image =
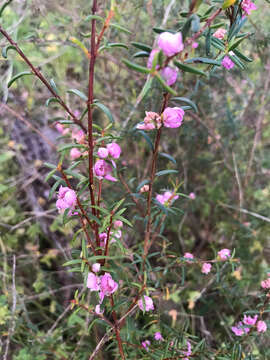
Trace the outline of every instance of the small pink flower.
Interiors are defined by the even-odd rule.
[[[252,11],[257,9],[256,5],[252,2],[250,1],[252,0],[243,0],[241,4],[241,6],[244,12],[248,15],[250,15]]]
[[[151,69],[152,67],[152,65],[155,55],[161,50],[157,49],[153,49],[150,54],[147,62],[147,68]],[[158,65],[155,67],[158,68]]]
[[[163,115],[163,123],[165,127],[170,128],[177,128],[181,126],[183,119],[183,117],[185,113],[183,109],[181,108],[176,107],[172,108],[171,107],[167,107],[164,111],[162,115]]]
[[[103,314],[104,310],[101,310],[99,303],[98,305],[96,305],[95,309],[95,313],[99,315],[102,314]]]
[[[262,333],[266,332],[267,328],[267,326],[265,322],[261,320],[259,322],[258,320],[257,326],[257,330],[258,332],[262,332]]]
[[[231,328],[231,329],[237,337],[238,336],[242,336],[244,334],[249,332],[251,330],[248,328],[243,326],[242,322],[240,322],[237,324],[238,325]]]
[[[180,52],[184,49],[184,45],[182,40],[182,36],[181,32],[173,34],[169,32],[164,32],[159,35],[158,42],[158,44],[159,48],[163,51],[165,55],[169,57],[175,55]]]
[[[121,151],[121,147],[116,143],[111,143],[107,145],[107,149],[109,153],[109,155],[113,157],[114,159],[118,159],[120,157]]]
[[[230,250],[228,249],[223,249],[218,252],[218,256],[219,256],[221,260],[227,260],[231,255]]]
[[[186,357],[187,355],[187,358],[182,359],[184,360],[189,360],[189,358],[192,353],[191,349],[191,345],[189,341],[187,341],[187,351],[183,352]]]
[[[66,187],[60,186],[58,194],[58,199],[56,203],[56,207],[57,207],[60,213],[63,213],[65,209],[71,208],[69,209],[74,210],[77,202],[76,192],[68,187]],[[68,214],[71,215],[71,212]]]
[[[105,273],[104,275],[100,277],[100,294],[99,294],[101,302],[103,301],[104,297],[110,295],[116,291],[117,291],[118,287],[118,283],[114,281],[109,273]]]
[[[99,157],[103,159],[108,157],[109,153],[108,149],[103,147],[102,147],[100,148],[99,148],[97,153]]]
[[[123,222],[120,220],[116,220],[113,225],[114,225],[115,228],[123,227]]]
[[[270,289],[270,277],[265,280],[261,282],[261,287],[265,289]]]
[[[145,112],[146,116],[144,119],[144,122],[137,125],[137,129],[144,130],[152,130],[156,128],[156,127],[159,128],[160,122],[160,115],[154,112]]]
[[[227,30],[223,28],[219,28],[213,35],[213,37],[217,38],[221,40],[225,37],[225,35],[227,32]]]
[[[151,343],[149,340],[145,340],[147,341],[143,341],[141,344],[143,348],[147,351],[149,351],[149,347]]]
[[[100,267],[101,267],[100,263],[94,263],[92,266],[92,270],[95,274],[96,273],[100,271]]]
[[[65,129],[63,125],[59,123],[56,123],[55,127],[58,132],[62,134],[63,134],[63,133]]]
[[[77,141],[77,143],[81,144],[83,143],[85,139],[85,135],[83,131],[84,130],[79,129],[81,130],[75,129],[77,130],[73,130],[72,133],[72,139]]]
[[[208,274],[211,270],[212,265],[209,263],[204,263],[202,267],[202,268],[201,272],[205,274]]]
[[[88,288],[92,291],[99,291],[100,289],[100,279],[96,275],[91,272],[88,273],[87,284],[87,288]]]
[[[107,238],[107,233],[104,232],[99,234],[100,244],[101,247],[105,247],[106,246]]]
[[[117,179],[111,176],[112,171],[112,167],[104,160],[97,160],[94,166],[94,171],[96,176],[101,179],[104,178],[107,180],[115,182]]]
[[[178,72],[177,70],[172,68],[168,66],[161,71],[161,74],[163,78],[164,78],[168,86],[169,86],[173,85],[176,81],[177,80]]]
[[[155,340],[158,341],[163,341],[164,340],[160,332],[156,332],[154,335]]]
[[[189,194],[189,198],[193,200],[196,198],[196,194],[193,192],[192,192]]]
[[[184,258],[187,259],[194,259],[194,255],[188,252],[187,251],[184,255]]]
[[[258,317],[258,315],[255,315],[253,319],[251,316],[248,316],[244,315],[243,323],[246,325],[250,325],[251,326],[255,325]]]
[[[169,191],[166,191],[165,193],[161,195],[159,194],[156,195],[156,200],[162,204],[165,205],[169,205],[167,204],[171,203],[179,198],[179,196],[177,195],[173,195],[175,194]]]
[[[138,305],[141,310],[143,311],[147,311],[154,310],[154,306],[153,302],[151,298],[145,295],[143,296],[144,300],[144,304],[142,298],[138,301]]]
[[[192,45],[191,45],[193,49],[194,49],[198,48],[199,44],[198,42],[192,42]]]
[[[223,67],[224,67],[229,70],[234,67],[235,64],[234,63],[230,58],[230,57],[226,55],[223,59],[221,63]]]
[[[72,161],[75,160],[81,156],[83,154],[76,148],[72,148],[70,152],[70,158]]]

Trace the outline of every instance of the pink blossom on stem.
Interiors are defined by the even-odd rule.
[[[184,45],[182,39],[182,35],[180,32],[173,34],[169,32],[164,32],[159,35],[158,42],[158,44],[159,48],[163,51],[165,55],[169,57],[175,55],[180,52],[184,49]]]
[[[164,205],[168,205],[168,203],[172,203],[173,201],[178,199],[180,197],[177,195],[173,195],[175,194],[169,191],[166,191],[165,193],[161,195],[162,194],[157,194],[156,196],[156,200],[162,204]]]
[[[189,341],[187,341],[187,351],[184,352],[184,355],[188,356],[182,360],[189,360],[189,358],[192,353],[191,349],[191,345]]]
[[[123,227],[123,222],[120,220],[116,220],[113,224],[115,228]]]
[[[118,283],[114,281],[109,273],[105,273],[104,275],[100,277],[100,298],[103,301],[104,296],[107,296],[113,294],[118,288]]]
[[[109,154],[109,155],[115,159],[118,159],[120,157],[121,151],[122,151],[120,146],[116,143],[115,142],[108,144],[107,147]]]
[[[261,282],[261,287],[265,289],[270,289],[270,277],[265,280]]]
[[[248,15],[250,15],[252,11],[257,9],[256,5],[250,0],[244,0],[241,2],[241,6],[244,12]]]
[[[157,49],[153,49],[150,54],[147,62],[147,68],[151,69],[152,67],[152,65],[155,55],[161,50]],[[156,66],[156,70],[158,67],[159,66]]]
[[[152,130],[160,127],[161,123],[160,115],[158,113],[152,112],[145,112],[146,116],[144,119],[144,122],[137,125],[137,129],[144,130]]]
[[[112,171],[112,167],[104,160],[97,160],[94,166],[94,171],[96,176],[100,179],[104,178],[110,181],[114,181],[113,182],[117,181],[117,179],[111,176]]]
[[[213,37],[217,38],[221,40],[225,37],[225,35],[227,32],[227,30],[223,28],[219,28],[213,35]]]
[[[177,128],[181,126],[183,119],[183,117],[185,113],[183,109],[181,108],[176,107],[172,108],[171,107],[167,107],[164,111],[162,115],[163,119],[163,123],[165,127],[170,128]]]
[[[147,341],[143,341],[141,344],[143,348],[147,351],[149,351],[149,347],[151,343],[149,340],[145,340]]]
[[[194,41],[194,43],[193,41],[191,47],[194,49],[198,48],[199,44],[199,43]]]
[[[58,132],[62,134],[63,134],[63,133],[65,129],[65,128],[62,124],[58,123],[56,123],[55,127]]]
[[[230,58],[230,57],[226,55],[223,59],[221,63],[223,67],[224,67],[229,70],[234,67],[235,64],[234,63]]]
[[[231,329],[234,333],[236,336],[240,336],[244,335],[244,334],[249,332],[251,330],[248,328],[243,326],[242,322],[240,322],[235,326],[231,327]]]
[[[173,85],[176,81],[177,80],[178,72],[177,70],[172,68],[168,66],[161,71],[162,78],[163,77],[167,84],[169,86]]]
[[[258,317],[258,315],[255,315],[253,319],[251,316],[248,316],[244,315],[243,323],[246,325],[250,325],[251,326],[255,325]]]
[[[151,298],[145,295],[143,296],[144,300],[144,303],[142,298],[138,301],[138,305],[141,310],[143,311],[147,311],[154,310],[154,306],[153,302]]]
[[[108,157],[109,153],[108,149],[103,147],[102,147],[100,148],[99,148],[97,153],[99,157],[103,159]]]
[[[72,131],[72,139],[77,141],[77,143],[81,144],[83,143],[85,139],[85,135],[83,131],[84,130],[78,129],[80,130],[76,129]]]
[[[94,274],[91,272],[88,273],[87,284],[87,288],[88,288],[92,291],[99,291],[100,289],[100,281],[99,277]]]
[[[99,234],[100,244],[101,247],[105,247],[106,246],[107,238],[107,233],[104,232]]]
[[[207,274],[211,271],[212,265],[209,263],[204,263],[201,270],[202,273]]]
[[[156,332],[154,335],[155,340],[158,341],[163,341],[164,339],[161,334],[160,332]]]
[[[194,259],[194,255],[188,252],[187,251],[184,255],[184,258],[187,259],[192,259],[193,260]],[[190,262],[189,260],[188,262]]]
[[[262,332],[262,333],[266,332],[267,328],[267,326],[265,322],[261,320],[259,322],[258,320],[257,326],[257,330],[258,332]]]
[[[189,197],[192,201],[193,200],[196,198],[196,194],[193,192],[192,191],[189,195]]]
[[[68,187],[66,187],[60,186],[58,194],[58,199],[56,203],[56,207],[57,207],[60,213],[63,213],[65,209],[67,209],[74,210],[77,202],[76,192]],[[70,210],[69,214],[70,215],[72,214]]]
[[[228,249],[223,249],[219,251],[218,254],[219,258],[222,260],[227,260],[231,255],[230,250]]]
[[[100,263],[94,263],[92,266],[92,270],[95,274],[96,273],[100,271],[100,267],[101,267]]]
[[[75,160],[81,156],[83,154],[76,148],[72,148],[70,152],[70,158],[72,161]]]
[[[99,315],[102,314],[103,314],[104,310],[101,310],[100,304],[96,305],[95,309],[95,313]]]

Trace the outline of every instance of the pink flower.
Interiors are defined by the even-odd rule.
[[[244,334],[249,332],[251,330],[248,328],[243,326],[242,322],[240,322],[237,324],[238,325],[231,328],[231,329],[237,337],[238,336],[242,336]]]
[[[151,69],[152,67],[152,65],[155,55],[161,50],[157,49],[153,49],[150,54],[147,62],[147,68]],[[155,67],[158,68],[158,66]]]
[[[74,210],[77,202],[76,192],[68,187],[66,187],[60,186],[58,194],[58,199],[56,203],[56,207],[57,207],[60,213],[63,213],[65,209],[71,208],[69,209]],[[71,212],[68,214],[71,215]]]
[[[75,160],[81,156],[83,154],[76,148],[72,148],[70,152],[70,158],[72,161]]]
[[[116,220],[113,225],[114,225],[115,228],[122,227],[123,227],[123,222],[120,220]]]
[[[169,86],[173,85],[176,81],[177,80],[178,72],[177,70],[172,68],[168,66],[164,68],[161,73],[162,76],[165,80],[168,86]]]
[[[63,134],[63,133],[65,129],[63,125],[59,123],[56,123],[55,127],[58,132],[62,134]]]
[[[99,315],[102,314],[103,314],[104,310],[101,310],[99,303],[98,305],[96,305],[95,309],[95,313]]]
[[[184,258],[187,259],[194,259],[194,255],[188,252],[187,251],[184,255]]]
[[[145,340],[147,341],[143,341],[141,344],[143,348],[147,351],[149,351],[149,347],[151,343],[149,340]]]
[[[118,159],[120,157],[121,151],[121,147],[116,143],[111,143],[107,145],[107,149],[109,153],[109,155],[113,157],[114,159]]]
[[[97,160],[94,166],[94,171],[96,176],[101,179],[104,178],[110,181],[114,181],[113,182],[117,181],[117,179],[111,176],[112,171],[112,167],[104,160]]]
[[[163,341],[164,340],[160,332],[156,332],[154,335],[155,340],[159,341]]]
[[[197,47],[198,49],[199,44],[196,42],[192,42],[192,46],[191,44],[192,48],[196,49]]]
[[[105,247],[106,246],[107,238],[107,233],[104,232],[99,234],[100,244],[101,247]]]
[[[143,296],[144,300],[144,304],[142,298],[138,301],[138,305],[141,310],[143,311],[147,311],[154,310],[154,306],[153,302],[151,298],[145,295]]]
[[[178,128],[182,123],[183,117],[185,113],[183,109],[181,108],[176,107],[172,108],[171,107],[167,107],[164,111],[162,115],[163,115],[163,123],[165,127],[170,128]]]
[[[227,260],[231,255],[230,250],[228,249],[223,249],[218,252],[218,256],[219,256],[221,260]]]
[[[88,288],[92,291],[99,291],[100,289],[100,281],[99,277],[94,274],[91,272],[88,273],[87,284],[87,288]]]
[[[144,119],[144,123],[141,123],[137,125],[137,129],[144,130],[152,130],[156,128],[156,127],[159,128],[161,124],[161,122],[160,115],[154,112],[144,112],[146,113],[146,117]]]
[[[250,15],[250,14],[252,10],[256,10],[257,8],[255,4],[249,0],[243,0],[241,4],[241,6],[244,12],[248,15]]]
[[[211,270],[212,265],[209,263],[204,263],[202,267],[202,268],[201,272],[205,274],[208,274]]]
[[[77,141],[77,143],[81,144],[83,143],[85,139],[85,135],[83,131],[84,130],[79,129],[81,130],[75,129],[77,130],[73,130],[72,133],[72,139]]]
[[[261,282],[261,287],[265,289],[270,289],[270,278],[267,279]]]
[[[265,322],[261,320],[259,322],[258,320],[257,326],[257,330],[258,332],[262,332],[262,333],[266,332],[267,328],[267,326]]]
[[[230,58],[230,57],[226,55],[223,59],[221,63],[223,67],[224,67],[229,70],[234,67],[235,64],[234,63]]]
[[[250,325],[251,326],[255,325],[258,317],[258,315],[255,315],[253,319],[251,316],[248,316],[244,315],[243,323],[246,325]]]
[[[196,194],[193,192],[192,192],[189,194],[189,198],[193,200],[196,198]]]
[[[227,30],[223,28],[219,28],[213,35],[213,37],[217,38],[221,40],[225,37],[225,35],[227,32]]]
[[[96,273],[100,271],[100,267],[101,267],[100,263],[94,263],[92,266],[92,271]]]
[[[178,195],[174,195],[172,192],[168,191],[165,192],[165,193],[161,195],[159,194],[156,195],[156,200],[161,203],[161,204],[166,205],[173,202],[173,201],[178,199],[179,197]]]
[[[165,55],[169,57],[174,55],[178,53],[184,49],[184,45],[182,40],[182,36],[181,32],[173,34],[169,32],[164,32],[159,35],[158,42],[158,44],[159,48],[163,51]]]
[[[191,349],[191,345],[189,341],[187,341],[187,351],[183,352],[185,353],[183,354],[187,356],[187,358],[182,359],[184,360],[189,360],[189,357],[192,353]]]
[[[118,283],[114,281],[109,273],[105,273],[104,275],[100,277],[100,292],[99,294],[101,302],[103,301],[104,297],[110,295],[116,291],[117,291],[118,287]]]
[[[99,148],[97,153],[99,157],[103,159],[103,158],[107,158],[109,154],[109,152],[107,148],[102,147],[100,148]]]

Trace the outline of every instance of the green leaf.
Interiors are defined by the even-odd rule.
[[[245,39],[247,38],[244,38],[246,37],[242,38],[239,39],[229,46],[229,51],[233,50],[234,49]]]
[[[181,70],[185,72],[193,73],[197,75],[201,75],[206,76],[208,75],[204,72],[193,67],[183,64],[178,61],[174,61],[174,64]]]
[[[195,33],[199,31],[200,29],[200,19],[198,15],[196,14],[194,14],[190,17],[192,17],[191,24],[191,31]]]
[[[245,70],[245,66],[237,56],[233,56],[229,54],[228,53],[229,58],[236,64],[236,66],[243,70],[244,68]]]
[[[52,97],[48,99],[47,100],[45,104],[47,107],[51,104],[49,103],[58,102],[59,104],[59,99],[56,98],[56,97]]]
[[[5,47],[2,49],[2,56],[5,58],[7,58],[7,54],[10,49],[15,50],[16,50],[16,47],[12,45],[9,45]]]
[[[13,77],[12,78],[8,83],[8,85],[7,83],[8,88],[18,79],[24,76],[35,75],[31,72],[29,71],[25,71],[17,74]]]
[[[99,102],[95,102],[93,105],[93,106],[97,106],[99,109],[103,111],[108,118],[111,123],[114,123],[114,119],[108,107],[103,104]]]
[[[128,226],[133,227],[132,223],[125,218],[121,216],[116,216],[115,218],[120,220],[128,225]]]
[[[162,152],[158,154],[160,156],[166,158],[175,164],[176,164],[176,160],[170,155]]]
[[[169,32],[174,34],[175,32],[175,30],[164,29],[162,28],[157,27],[153,27],[153,31],[159,34],[165,32]]]
[[[70,89],[66,91],[69,93],[71,93],[76,95],[82,99],[82,100],[87,101],[88,99],[86,95],[82,92],[80,90],[74,89]]]
[[[211,37],[211,43],[214,47],[218,49],[218,50],[225,51],[226,49],[224,44],[221,40],[214,37]]]
[[[115,28],[120,31],[128,34],[132,34],[133,33],[124,27],[114,23],[110,23],[110,26]]]
[[[51,86],[55,92],[56,94],[60,94],[59,93],[54,80],[53,79],[49,79],[51,80],[49,81]]]
[[[130,60],[122,59],[122,62],[129,68],[136,71],[141,73],[148,74],[151,72],[150,69],[147,68],[134,63],[129,61]]]
[[[185,63],[203,63],[207,64],[216,65],[220,66],[221,65],[221,61],[219,61],[212,59],[201,57],[196,57],[194,58],[193,58],[185,60]]]
[[[45,179],[45,182],[47,182],[57,170],[57,168],[54,168],[54,169],[50,171],[47,175]]]
[[[194,111],[198,113],[198,109],[196,104],[191,100],[185,97],[175,97],[170,99],[172,100],[170,101],[174,101],[179,102],[177,101],[183,102],[188,104],[192,107]]]
[[[113,48],[113,47],[124,48],[128,50],[129,49],[127,45],[123,43],[108,43],[107,46]]]
[[[145,51],[138,51],[140,52],[136,52],[133,56],[134,58],[149,57],[149,53]]]
[[[7,1],[5,2],[7,3],[4,3],[0,10],[0,16],[1,18],[2,14],[7,6],[14,0],[9,0]]]
[[[235,55],[236,55],[243,60],[247,62],[251,62],[254,60],[250,58],[241,53],[239,50],[235,49],[234,50]]]
[[[67,144],[62,146],[58,149],[58,152],[63,152],[61,151],[69,150],[73,148],[78,148],[87,149],[85,145],[80,144],[76,144],[75,143],[71,144]]]
[[[74,259],[72,260],[71,260],[63,264],[63,266],[68,266],[76,264],[79,264],[84,260],[80,259]]]
[[[151,150],[154,151],[154,147],[150,138],[143,130],[138,130],[137,133],[142,135],[148,144]]]
[[[89,15],[85,18],[86,19],[83,21],[87,21],[95,19],[95,20],[102,21],[104,23],[105,21],[102,17],[97,15],[91,15],[93,14]]]
[[[171,87],[167,85],[166,81],[165,81],[158,72],[157,74],[156,72],[155,77],[160,83],[167,92],[175,96],[176,94],[177,96],[177,92],[171,88]]]
[[[174,173],[178,173],[178,170],[175,170],[171,169],[169,170],[163,170],[156,173],[155,175],[159,177],[160,176],[161,176]]]
[[[131,46],[132,45],[137,48],[146,52],[150,53],[152,50],[153,49],[149,46],[145,44],[137,42],[131,42]]]

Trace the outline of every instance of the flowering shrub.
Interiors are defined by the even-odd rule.
[[[52,95],[47,104],[55,102],[65,110],[67,118],[54,120],[54,126],[62,137],[62,144],[57,148],[60,154],[58,164],[46,163],[50,170],[46,180],[55,179],[50,195],[56,194],[57,198],[55,206],[59,211],[64,227],[73,224],[75,241],[80,240],[64,265],[71,273],[79,273],[82,286],[72,293],[68,310],[74,312],[69,324],[85,324],[91,339],[91,347],[84,349],[82,358],[95,359],[106,345],[110,355],[117,359],[186,359],[255,359],[249,343],[251,338],[261,337],[267,330],[267,314],[269,310],[269,278],[261,282],[260,302],[242,316],[231,307],[232,312],[227,322],[222,317],[222,310],[216,314],[220,316],[217,334],[209,336],[209,332],[202,321],[200,330],[194,332],[195,320],[203,318],[206,292],[213,286],[213,293],[223,293],[234,287],[242,265],[237,252],[217,244],[208,252],[194,253],[185,251],[186,245],[180,249],[172,249],[166,235],[167,225],[181,214],[185,197],[190,207],[198,200],[197,192],[188,192],[186,186],[182,188],[181,177],[172,164],[178,164],[171,154],[164,153],[162,139],[177,138],[185,128],[189,114],[197,118],[198,107],[182,81],[183,77],[190,76],[190,81],[199,84],[218,76],[222,78],[225,71],[239,69],[243,70],[250,59],[242,52],[250,37],[243,30],[247,18],[256,7],[251,1],[228,1],[207,3],[204,13],[199,12],[201,2],[190,2],[189,11],[182,14],[184,20],[180,27],[176,20],[172,29],[154,28],[155,45],[151,47],[143,43],[132,43],[140,52],[121,62],[130,77],[136,76],[143,84],[139,100],[143,100],[153,88],[157,91],[157,105],[144,108],[145,117],[137,118],[129,128],[124,128],[124,117],[119,121],[120,126],[115,125],[112,102],[118,100],[110,98],[106,104],[95,98],[95,90],[97,65],[106,50],[129,48],[127,43],[109,41],[111,28],[128,33],[128,29],[112,22],[112,18],[117,16],[117,6],[113,0],[110,7],[93,0],[91,14],[85,20],[91,23],[90,45],[86,48],[79,40],[73,42],[83,50],[89,64],[88,90],[86,96],[81,89],[69,89],[69,93],[79,97],[85,109],[80,113],[72,111],[69,104],[57,89],[54,81],[48,82],[42,72],[36,67],[4,28],[0,27],[0,31],[9,44],[3,52],[6,56],[10,47],[17,52],[34,76],[42,82]],[[148,153],[148,163],[140,162],[141,173],[136,178],[124,155],[140,135],[144,139]],[[189,321],[183,323],[175,330],[177,319],[184,310]],[[169,161],[164,170],[160,166],[160,156]],[[182,295],[187,299],[180,309],[177,305]],[[22,73],[10,80],[10,85],[27,73]],[[207,293],[210,302],[214,302],[216,294]],[[192,313],[198,304],[202,306],[196,315]],[[199,52],[203,45],[206,49],[206,57]],[[165,178],[166,190],[162,187],[160,178]],[[227,284],[225,290],[217,285],[223,282]],[[176,276],[173,280],[167,276],[171,272]],[[96,113],[104,115],[101,120]],[[73,349],[76,354],[77,343]]]

